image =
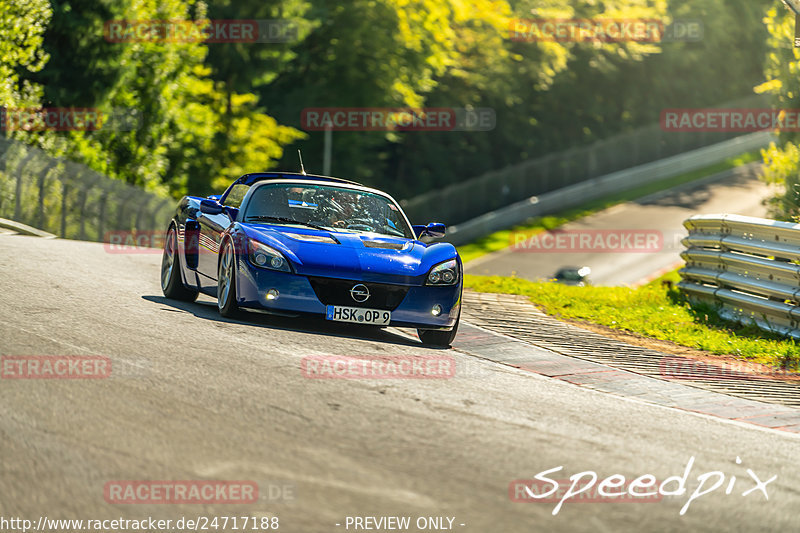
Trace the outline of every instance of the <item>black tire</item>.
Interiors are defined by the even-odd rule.
[[[221,315],[227,318],[236,318],[239,314],[239,309],[236,300],[236,286],[235,265],[236,259],[233,247],[228,240],[223,246],[222,254],[220,256],[218,271],[218,287],[217,292],[218,308]]]
[[[454,327],[450,330],[434,330],[418,329],[417,331],[422,344],[445,347],[449,347],[456,336],[460,320],[460,308],[459,310],[459,314]]]
[[[178,248],[177,241],[177,233],[174,226],[170,226],[167,235],[162,256],[161,275],[161,286],[164,296],[171,299],[189,302],[194,302],[198,296],[198,291],[185,287],[181,279]]]

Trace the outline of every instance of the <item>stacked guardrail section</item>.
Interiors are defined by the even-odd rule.
[[[9,139],[0,139],[0,217],[14,220],[63,237],[83,240],[104,241],[110,232],[129,231],[157,231],[165,228],[174,207],[174,201],[98,173],[81,164],[48,155],[40,149]]]
[[[744,324],[754,324],[763,329],[800,339],[800,225],[766,219],[733,215],[699,215],[690,218],[683,223],[690,234],[682,241],[687,248],[681,255],[687,264],[680,272],[682,280],[677,287],[691,300],[706,302],[717,306],[720,316]]]

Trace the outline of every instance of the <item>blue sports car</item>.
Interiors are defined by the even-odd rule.
[[[448,347],[455,337],[460,317],[462,286],[462,261],[450,243],[424,243],[422,236],[443,237],[445,225],[436,223],[413,227],[396,201],[386,193],[349,181],[330,177],[281,172],[247,174],[236,180],[221,196],[182,198],[168,227],[162,261],[161,284],[165,297],[193,302],[200,291],[217,299],[220,313],[226,317],[234,317],[241,308],[285,316],[315,316],[333,321],[381,326],[416,327],[422,343]]]

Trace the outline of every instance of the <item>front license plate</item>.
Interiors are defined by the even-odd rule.
[[[326,320],[375,325],[388,325],[392,316],[390,311],[327,305],[326,308]]]

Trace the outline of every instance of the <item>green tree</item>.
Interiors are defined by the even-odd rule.
[[[35,87],[43,86],[43,105],[135,110],[139,124],[134,129],[27,134],[26,141],[88,164],[96,170],[160,192],[204,194],[220,188],[237,174],[280,166],[286,170],[297,169],[294,147],[302,147],[308,171],[322,171],[323,132],[300,133],[300,114],[305,107],[489,107],[496,111],[497,127],[491,132],[334,132],[333,173],[384,188],[403,198],[544,154],[588,143],[652,122],[664,107],[705,107],[747,95],[760,80],[767,43],[761,13],[777,0],[627,0],[615,2],[539,0],[280,0],[217,0],[208,5],[199,0],[53,0],[53,17],[48,23],[47,4],[39,0],[1,11],[8,29],[21,17],[35,27],[1,42],[0,50],[25,49],[19,59],[3,61],[7,74],[6,93],[37,95]],[[510,23],[516,18],[701,19],[705,28],[700,43],[597,43],[519,42],[509,38]],[[198,20],[203,19],[292,19],[299,29],[297,40],[288,43],[110,42],[103,35],[108,20]],[[775,11],[785,34],[791,24],[783,11]],[[773,71],[788,68],[773,57]],[[792,74],[776,72],[773,81]],[[773,82],[762,90],[780,90]],[[37,73],[47,55],[51,60]]]
[[[466,77],[474,80],[476,86],[503,82],[492,75],[499,70],[493,66],[508,63],[510,54],[503,44],[511,13],[508,2],[493,0],[466,1],[462,0],[358,0],[345,4],[328,0],[315,0],[306,14],[314,28],[305,40],[295,48],[296,58],[278,78],[261,91],[263,101],[282,102],[276,115],[282,123],[299,125],[302,109],[308,107],[420,107],[431,104],[429,97],[441,83]],[[391,151],[406,136],[395,133],[336,132],[334,136],[334,173],[404,193],[419,189],[422,182],[419,175],[404,183],[397,182],[389,167],[394,167]],[[323,133],[313,133],[302,146],[308,167],[318,170],[322,167]],[[557,64],[557,46],[551,46],[553,62]],[[479,99],[465,94],[465,104]],[[285,166],[292,168],[294,161],[286,159]]]
[[[42,48],[44,30],[51,18],[52,11],[47,0],[30,0],[26,2],[20,2],[16,0],[0,0],[0,107],[8,107],[35,106],[41,97],[41,88],[27,80],[24,75],[36,72],[42,69],[48,60],[48,56]]]
[[[800,109],[800,49],[793,48],[795,16],[776,1],[769,9],[764,20],[769,32],[768,47],[764,72],[766,81],[755,90],[769,95],[775,109]],[[765,165],[762,178],[767,182],[778,186],[781,192],[769,201],[771,216],[779,219],[800,221],[800,136],[799,132],[781,131],[778,135],[778,141],[762,152]]]
[[[45,84],[46,105],[97,107],[107,112],[130,111],[134,117],[134,127],[126,129],[114,127],[94,131],[50,132],[27,135],[26,140],[39,145],[56,155],[64,155],[85,163],[96,170],[163,194],[182,195],[191,186],[194,192],[203,194],[211,191],[243,169],[266,169],[281,155],[282,145],[301,136],[300,132],[280,126],[259,107],[253,94],[240,94],[211,77],[212,70],[206,64],[210,45],[199,41],[172,42],[156,39],[147,41],[114,42],[103,33],[107,23],[114,20],[145,21],[170,21],[203,20],[207,18],[206,3],[190,0],[156,0],[109,2],[75,1],[57,4],[52,23],[47,28],[43,45],[53,58],[35,80]]]

